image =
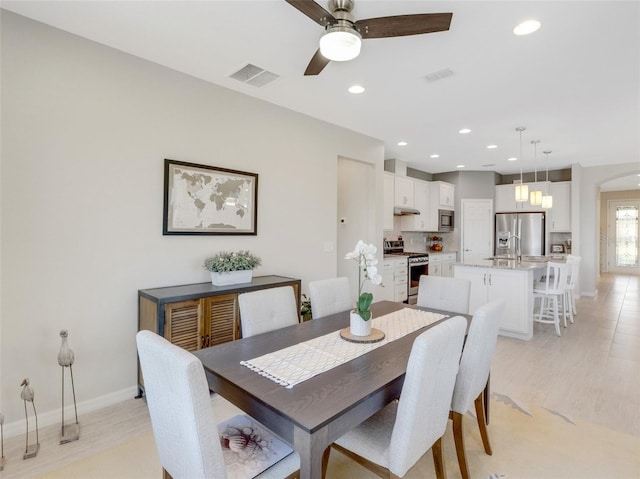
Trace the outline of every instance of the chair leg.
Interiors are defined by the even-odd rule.
[[[453,430],[454,439],[459,466],[461,473],[463,479],[469,479],[470,476],[467,463],[464,443],[463,426],[463,415],[452,410]]]
[[[477,420],[483,444],[486,454],[492,455],[492,451],[488,435],[488,431],[486,427],[485,409],[484,400],[484,392],[481,392],[474,402]]]
[[[162,470],[163,472],[163,479],[173,479],[171,475],[163,468]]]
[[[446,473],[445,464],[443,456],[442,445],[442,438],[438,438],[432,446],[432,451],[435,471],[437,479],[446,479]]]
[[[571,290],[568,290],[568,302],[570,313],[569,317],[571,323],[574,323],[574,318],[573,318],[576,313],[575,308],[575,302],[573,290],[569,289]]]
[[[325,449],[325,450],[323,454],[322,463],[322,479],[325,479],[328,466],[329,458],[330,458],[331,446],[330,446]]]
[[[559,324],[558,297],[554,295],[553,300],[553,311],[554,323],[556,331],[557,336],[561,336]]]

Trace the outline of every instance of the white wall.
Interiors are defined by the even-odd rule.
[[[134,394],[136,382],[137,289],[209,280],[201,265],[203,257],[220,250],[250,249],[264,259],[256,274],[277,274],[302,278],[304,287],[309,279],[336,275],[336,251],[324,252],[325,241],[336,242],[337,157],[342,156],[374,164],[376,196],[382,199],[383,142],[251,98],[3,11],[2,18],[2,84],[1,209],[0,410],[17,426],[24,416],[19,384],[25,376],[32,379],[41,425],[60,416],[60,369],[56,362],[60,329],[69,329],[69,343],[76,355],[74,374],[78,399],[87,409]],[[259,173],[258,236],[162,236],[163,159],[168,158]],[[382,238],[381,205],[373,204],[377,236]]]
[[[587,295],[595,295],[597,291],[597,284],[599,261],[599,227],[600,221],[599,192],[599,185],[616,178],[640,172],[640,163],[626,163],[592,167],[581,167],[574,165],[572,169],[572,229],[574,233],[572,237],[572,253],[582,257],[580,273],[580,293]]]

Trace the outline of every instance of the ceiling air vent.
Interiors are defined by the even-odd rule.
[[[445,68],[445,69],[440,70],[426,75],[425,77],[427,81],[431,83],[432,82],[438,81],[451,76],[455,73],[449,68]]]
[[[230,77],[241,82],[249,84],[257,87],[261,87],[279,78],[280,76],[251,64],[248,64],[230,76]]]

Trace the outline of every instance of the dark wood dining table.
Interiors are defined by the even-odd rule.
[[[262,334],[200,350],[194,353],[203,363],[210,389],[223,397],[289,442],[300,456],[301,479],[321,478],[323,452],[332,442],[400,396],[413,340],[424,331],[446,319],[441,320],[373,350],[359,357],[311,378],[288,389],[240,364],[242,360],[248,360],[348,327],[349,323],[349,311],[340,313]],[[396,302],[382,301],[372,305],[373,317],[379,317],[406,307],[424,309]],[[427,309],[453,317],[456,313]]]

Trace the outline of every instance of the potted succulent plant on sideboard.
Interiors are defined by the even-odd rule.
[[[203,265],[204,269],[210,271],[212,284],[218,286],[250,282],[252,279],[252,271],[261,264],[261,259],[247,250],[232,252],[223,251],[205,259]]]

